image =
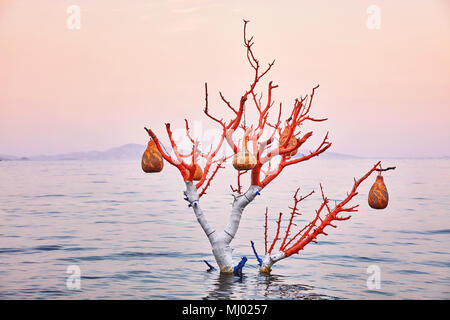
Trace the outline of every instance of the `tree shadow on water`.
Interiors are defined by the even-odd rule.
[[[257,285],[260,289],[261,294],[262,294],[261,298],[269,299],[282,300],[325,300],[336,299],[338,298],[316,293],[314,287],[310,285],[302,284],[293,284],[289,283],[289,277],[285,277],[281,275],[274,274],[266,275],[259,274],[257,277]]]
[[[257,275],[249,274],[239,277],[228,275],[218,274],[207,294],[203,299],[206,300],[225,300],[240,299],[244,300],[251,299],[298,300],[330,300],[339,298],[316,293],[313,286],[302,284],[293,284],[287,283],[290,279],[281,275],[272,274],[268,275],[257,274]]]
[[[242,290],[237,287],[245,287],[247,284],[247,280],[246,276],[237,277],[237,276],[219,273],[216,278],[211,289],[209,290],[207,295],[202,299],[207,300],[211,300],[218,299],[223,300],[238,299],[240,298],[238,292]]]

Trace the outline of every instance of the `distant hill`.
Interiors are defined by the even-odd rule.
[[[5,161],[10,160],[8,161],[17,160],[29,160],[29,158],[25,157],[19,157],[10,155],[6,155],[0,154],[0,161]]]
[[[40,161],[51,160],[122,160],[120,159],[127,160],[140,159],[147,145],[129,143],[121,146],[108,149],[104,151],[99,151],[77,152],[52,155],[42,155],[26,157],[20,157],[9,155],[0,155],[0,160],[8,160],[12,161],[25,160],[36,160]],[[357,158],[359,157],[331,152],[325,152],[318,157],[321,158]],[[292,158],[296,158],[308,153],[310,151],[300,151]],[[180,150],[180,152],[191,152],[186,150]],[[171,151],[171,148],[165,147],[166,150]]]
[[[325,152],[321,154],[318,156],[319,158],[330,159],[358,159],[361,157],[350,155],[326,151]],[[300,151],[294,156],[291,158],[299,158],[310,153],[311,151],[298,150]]]
[[[145,145],[135,144],[127,144],[121,146],[108,149],[104,151],[98,151],[78,152],[62,154],[54,155],[42,155],[29,157],[30,160],[106,160],[135,159],[139,159],[144,151],[146,147]]]
[[[0,154],[0,161],[22,161],[26,160],[39,161],[64,160],[133,160],[140,159],[147,145],[129,143],[121,146],[108,149],[104,151],[99,151],[77,152],[52,155],[42,155],[25,157],[21,157],[10,155]],[[330,152],[327,151],[319,155],[318,159],[354,159],[375,158],[373,157],[360,157],[352,155]],[[377,157],[380,159],[434,159],[450,160],[450,156],[440,156],[438,157],[418,157],[414,158],[410,157]],[[293,158],[298,158],[311,152],[307,150],[300,150]],[[173,152],[170,147],[164,145],[164,149],[168,151],[171,156],[173,156]],[[180,153],[188,153],[192,150],[184,150],[180,148]]]

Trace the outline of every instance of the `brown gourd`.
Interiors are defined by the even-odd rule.
[[[245,132],[242,144],[242,148],[240,152],[236,153],[233,158],[233,165],[235,169],[240,171],[253,169],[255,167],[256,163],[256,159],[254,155],[249,152],[247,148],[248,136],[249,132],[253,129],[249,128]]]
[[[202,176],[203,176],[203,172],[201,168],[198,164],[196,164],[196,168],[193,179],[194,181],[198,181],[201,180]]]
[[[141,165],[142,168],[144,172],[149,173],[159,172],[162,171],[163,167],[163,159],[161,154],[158,149],[157,150],[156,143],[152,140],[151,139],[148,143],[147,147],[142,156]]]
[[[368,198],[368,202],[370,207],[376,209],[383,209],[387,207],[389,199],[388,192],[383,178],[380,173],[376,178],[375,182],[372,186],[369,192]]]
[[[289,132],[289,127],[285,127],[281,136],[280,143],[281,146],[286,140]],[[290,148],[295,146],[297,143],[297,138],[294,137],[294,135],[292,135],[286,147],[286,148]],[[296,148],[288,155],[293,156],[298,153],[298,148]]]

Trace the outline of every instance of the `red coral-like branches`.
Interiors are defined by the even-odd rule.
[[[278,250],[282,252],[286,258],[298,252],[311,242],[316,242],[316,239],[319,234],[328,235],[324,230],[326,226],[338,227],[331,222],[347,220],[352,216],[338,216],[339,213],[346,212],[356,212],[359,205],[346,207],[349,201],[358,194],[357,189],[360,184],[373,172],[377,170],[378,162],[373,166],[371,170],[358,180],[355,179],[353,187],[351,191],[344,200],[336,204],[333,209],[330,208],[328,199],[324,194],[322,185],[320,185],[322,200],[323,200],[312,221],[307,224],[296,233],[290,237],[291,227],[296,225],[293,222],[295,216],[300,214],[298,205],[301,201],[310,196],[313,192],[302,197],[298,197],[298,188],[294,196],[294,206],[289,208],[292,210],[283,240]],[[281,219],[281,212],[277,224],[277,229],[275,237],[270,248],[267,253],[271,253],[275,244],[279,238]],[[267,209],[266,211],[266,222],[264,231],[266,247],[267,249]],[[321,215],[324,210],[326,210],[325,215]]]
[[[285,167],[305,161],[321,154],[331,146],[327,134],[320,145],[313,151],[308,154],[297,157],[292,157],[292,152],[302,146],[312,136],[312,132],[301,133],[300,126],[307,121],[319,122],[326,120],[312,117],[310,113],[315,92],[318,86],[314,87],[311,94],[295,100],[294,104],[287,120],[281,121],[283,107],[280,102],[274,123],[269,120],[269,112],[274,107],[273,94],[277,86],[271,80],[268,84],[265,102],[262,94],[257,94],[256,87],[275,64],[275,60],[262,69],[260,62],[256,57],[253,50],[253,37],[247,38],[247,25],[249,21],[244,20],[244,44],[247,59],[254,72],[254,76],[248,89],[244,91],[239,100],[239,105],[235,106],[219,91],[220,98],[232,113],[232,118],[228,121],[217,118],[211,114],[208,104],[208,88],[205,82],[205,115],[219,125],[222,133],[218,138],[216,146],[206,154],[198,150],[199,143],[190,135],[188,121],[185,119],[186,129],[186,135],[192,145],[192,152],[185,154],[181,153],[173,139],[170,124],[166,123],[166,131],[173,151],[171,155],[166,151],[155,134],[151,129],[146,129],[165,160],[179,169],[183,179],[187,181],[192,181],[200,158],[204,159],[206,164],[201,178],[196,184],[197,189],[203,186],[203,190],[199,195],[203,195],[218,171],[226,160],[225,156],[219,154],[225,140],[232,151],[231,156],[239,152],[241,147],[234,141],[234,135],[237,130],[247,130],[247,125],[243,119],[247,100],[254,102],[258,116],[257,122],[252,125],[253,130],[247,135],[251,150],[256,158],[256,165],[251,171],[251,184],[263,188],[276,178]],[[241,177],[244,173],[238,172],[238,187],[231,190],[241,193]],[[295,145],[289,142],[295,137]],[[216,165],[215,170],[211,169],[212,165]]]

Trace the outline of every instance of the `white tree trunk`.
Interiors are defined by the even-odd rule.
[[[270,254],[267,254],[264,258],[261,266],[259,271],[262,273],[269,274],[274,263],[275,263],[285,258],[284,252],[278,251],[278,252]]]
[[[224,231],[218,232],[209,225],[204,214],[199,205],[199,198],[195,187],[191,181],[185,181],[186,187],[185,195],[187,200],[191,205],[198,221],[208,238],[211,245],[213,254],[221,272],[224,273],[233,273],[233,269],[235,265],[232,258],[232,250],[230,245],[237,232],[244,208],[252,201],[262,188],[255,186],[250,186],[246,192],[236,197],[233,203],[229,221]]]

